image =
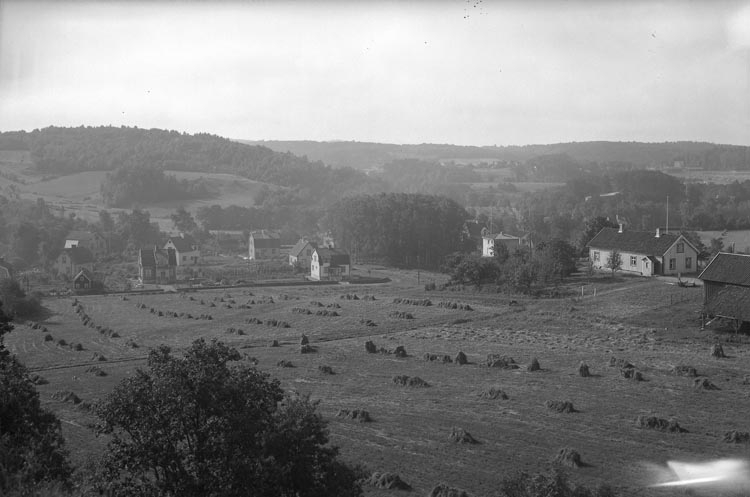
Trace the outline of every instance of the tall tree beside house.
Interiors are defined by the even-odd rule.
[[[587,250],[587,244],[604,228],[618,228],[618,224],[603,216],[597,216],[586,221],[584,228],[577,241],[577,247],[581,253],[585,253]]]
[[[182,233],[191,233],[198,228],[197,224],[191,213],[186,210],[183,206],[180,206],[174,213],[169,216],[175,228]]]
[[[610,269],[612,277],[614,277],[616,272],[622,268],[622,257],[618,249],[612,249],[606,261],[606,268]]]

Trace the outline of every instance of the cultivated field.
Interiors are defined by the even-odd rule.
[[[724,443],[725,431],[749,431],[750,369],[746,344],[723,343],[727,358],[711,358],[711,344],[723,335],[697,329],[701,288],[681,288],[656,280],[626,278],[612,284],[607,277],[585,287],[585,298],[544,300],[471,292],[426,292],[416,284],[416,273],[392,271],[393,283],[369,286],[279,287],[208,290],[187,294],[78,297],[82,310],[77,313],[71,297],[44,301],[51,314],[42,324],[46,331],[20,324],[6,339],[7,345],[50,383],[39,387],[46,405],[60,414],[76,461],[95,455],[103,443],[86,427],[94,420],[85,408],[51,398],[56,392],[71,391],[88,403],[104,396],[119,380],[143,365],[148,349],[163,343],[179,350],[198,337],[215,338],[233,344],[260,368],[279,378],[286,389],[320,400],[319,410],[329,420],[332,437],[346,459],[364,464],[370,471],[394,471],[414,487],[415,495],[424,495],[440,481],[480,495],[492,494],[500,480],[518,470],[537,472],[553,468],[552,459],[562,447],[578,450],[586,466],[568,470],[575,481],[588,484],[611,483],[624,495],[682,495],[645,487],[655,481],[647,466],[673,459],[691,461],[748,454],[748,445]],[[636,427],[637,416],[674,418],[688,432],[670,433]],[[674,374],[674,366],[692,366],[719,389],[695,389],[695,378]],[[619,367],[609,366],[612,358],[630,361],[645,381],[624,378]],[[511,356],[520,368],[506,369],[486,366],[487,354]],[[373,422],[363,423],[336,416],[340,409],[366,409]],[[462,350],[470,362],[464,365],[423,360],[425,354],[456,356]],[[466,429],[479,443],[466,445],[448,440],[453,427]],[[422,389],[394,384],[395,375],[419,377],[430,385]],[[547,401],[571,401],[577,412],[559,413],[544,407]],[[389,352],[402,345],[409,356],[364,351],[366,340]],[[506,392],[508,399],[487,399],[480,396],[494,386]],[[300,337],[306,333],[316,352],[300,354]],[[393,302],[398,299],[430,299],[432,306]],[[471,310],[440,308],[439,302],[469,304]],[[367,495],[391,495],[398,492],[366,488]],[[590,377],[579,376],[579,362],[589,365]],[[542,370],[531,372],[525,368],[536,357]],[[289,327],[267,325],[268,320],[284,321]],[[320,372],[319,366],[330,366],[335,374]],[[294,367],[278,367],[280,360],[291,361]],[[107,374],[99,377],[90,367],[96,366]],[[93,322],[89,327],[81,322],[84,314]]]

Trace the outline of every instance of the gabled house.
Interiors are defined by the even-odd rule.
[[[487,233],[482,236],[482,257],[492,257],[494,254],[494,247],[498,244],[504,244],[511,254],[521,246],[521,239],[518,237],[500,232],[501,233],[493,234]]]
[[[53,263],[53,267],[58,274],[65,275],[71,278],[77,275],[83,268],[93,272],[94,261],[94,257],[91,251],[84,247],[75,246],[63,249]]]
[[[76,275],[73,279],[73,288],[76,290],[91,290],[96,287],[98,282],[96,280],[93,273],[87,269],[83,267]]]
[[[325,280],[345,280],[349,278],[351,273],[351,266],[350,257],[348,253],[342,250],[331,248],[317,248],[312,252],[311,269],[311,279],[320,281]]]
[[[607,269],[607,262],[614,250],[618,251],[621,258],[620,272],[647,276],[660,275],[676,275],[697,272],[697,265],[698,249],[681,234],[662,233],[658,227],[655,232],[633,231],[623,229],[621,224],[620,229],[612,228],[603,228],[588,244],[590,262],[595,269]]]
[[[719,317],[739,320],[739,322],[750,321],[750,255],[719,252],[710,262],[698,277],[703,283],[704,297],[703,301],[705,312],[712,317]]]
[[[170,237],[163,248],[166,249],[173,249],[175,252],[177,266],[196,265],[200,263],[201,254],[199,245],[192,236],[185,234],[181,234],[177,236]]]
[[[66,237],[65,245],[64,248],[82,247],[88,249],[96,259],[105,256],[107,253],[107,243],[103,236],[96,232],[82,231],[71,231]]]
[[[150,249],[143,249],[139,250],[139,278],[142,283],[168,284],[176,282],[176,269],[177,263],[175,250],[170,248],[164,249],[154,247]]]
[[[0,281],[7,279],[14,279],[14,274],[12,265],[6,261],[3,256],[0,256]]]
[[[281,247],[280,236],[277,232],[266,230],[252,231],[249,236],[249,259],[254,260],[273,259],[281,256]]]
[[[312,259],[312,255],[317,246],[316,244],[303,239],[300,239],[291,249],[289,253],[289,264],[293,266],[302,267],[306,268],[310,266]]]

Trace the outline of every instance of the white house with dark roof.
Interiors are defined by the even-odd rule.
[[[201,253],[200,248],[197,242],[192,236],[185,234],[181,234],[178,236],[173,236],[168,239],[163,248],[166,249],[173,249],[175,252],[177,266],[198,265],[201,260]]]
[[[343,250],[332,248],[317,248],[312,252],[311,269],[311,279],[316,280],[345,280],[349,278],[351,273],[351,263],[349,254]]]
[[[620,229],[612,228],[603,228],[588,244],[590,261],[595,269],[607,269],[607,262],[614,250],[618,251],[622,262],[620,270],[624,273],[636,274],[645,276],[662,275],[676,275],[697,272],[697,265],[698,249],[686,238],[681,234],[664,233],[658,228],[653,232],[623,230],[621,226]]]

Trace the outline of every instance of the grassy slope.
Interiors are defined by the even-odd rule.
[[[321,400],[320,410],[331,422],[332,438],[347,459],[364,463],[371,470],[396,471],[422,495],[440,480],[482,495],[491,492],[502,478],[516,470],[540,471],[549,468],[552,457],[561,447],[575,447],[590,466],[573,471],[575,481],[590,483],[609,482],[623,489],[623,495],[652,495],[643,487],[651,482],[645,464],[677,460],[741,455],[748,449],[721,442],[725,430],[749,430],[745,414],[750,406],[743,380],[748,373],[748,351],[742,345],[724,346],[730,358],[719,361],[708,356],[712,336],[696,331],[701,289],[682,289],[654,280],[626,279],[624,283],[599,284],[598,296],[578,301],[519,300],[519,306],[509,306],[504,296],[422,292],[412,272],[389,272],[395,282],[382,286],[251,290],[207,291],[194,294],[195,301],[173,295],[134,297],[88,297],[79,299],[97,324],[113,327],[123,338],[109,339],[80,324],[68,298],[44,302],[54,314],[45,323],[54,338],[85,345],[80,353],[43,342],[41,332],[20,325],[7,339],[8,346],[51,382],[40,388],[45,403],[60,414],[77,461],[98,451],[101,445],[85,426],[92,420],[87,413],[50,399],[55,390],[72,390],[88,401],[103,396],[118,380],[141,366],[148,347],[164,343],[180,349],[199,336],[229,341],[260,361],[258,367],[281,379],[284,387]],[[544,370],[535,373],[489,369],[481,364],[487,353],[508,354],[524,365],[536,356]],[[691,433],[671,434],[640,430],[633,423],[640,414],[674,417]],[[392,304],[396,296],[467,302],[476,308],[474,312]],[[675,364],[690,364],[722,388],[716,391],[694,391],[692,379],[669,374]],[[648,380],[640,383],[628,381],[606,363],[612,355],[632,361]],[[292,307],[313,307],[310,302],[339,303],[341,317],[307,316],[290,312]],[[141,301],[154,309],[213,314],[213,322],[161,317],[135,306]],[[473,363],[465,366],[426,363],[421,358],[425,352],[455,354],[462,349]],[[388,349],[403,344],[411,356],[401,360],[390,355],[366,354],[363,345],[368,338]],[[334,417],[339,408],[365,408],[376,421],[365,425]],[[446,439],[453,425],[463,427],[482,443],[469,446],[452,444]],[[391,378],[398,374],[421,377],[433,386],[425,389],[409,389],[392,385]],[[543,407],[546,400],[571,400],[580,413],[554,414]],[[84,368],[96,351],[111,359],[99,364],[110,376],[93,377]],[[243,323],[251,316],[289,321],[289,330]],[[231,297],[237,304],[271,295],[276,303],[256,304],[249,310],[223,308]],[[476,394],[493,385],[503,388],[511,399],[494,401],[480,399]],[[299,336],[305,332],[319,352],[300,356],[298,351]],[[580,360],[587,362],[595,376],[585,379],[576,374]],[[341,300],[341,294],[376,295],[377,301]],[[392,310],[413,312],[414,321],[387,317]],[[240,336],[225,333],[228,326],[243,328],[248,334]],[[275,365],[281,359],[292,360],[296,368],[280,368]],[[336,375],[324,375],[317,370],[323,364],[333,367]],[[378,327],[364,327],[359,319],[372,319]],[[137,350],[124,345],[129,338],[141,345]],[[279,348],[267,347],[273,338],[282,342]],[[684,303],[670,306],[670,296]],[[462,324],[451,324],[457,319],[471,320]]]

